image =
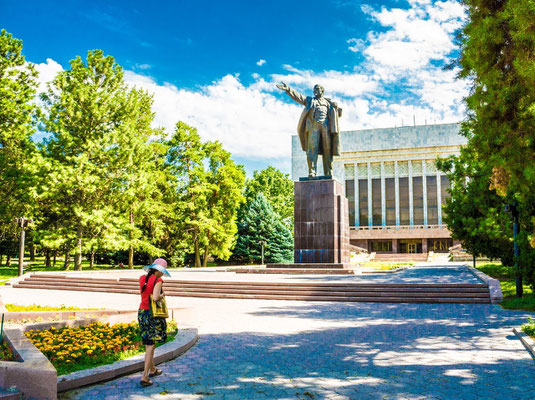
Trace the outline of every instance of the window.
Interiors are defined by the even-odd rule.
[[[367,179],[359,179],[359,218],[360,226],[368,226],[368,192]]]
[[[376,179],[372,179],[372,201],[373,223],[374,226],[382,226],[382,219],[381,196],[381,179],[374,178]]]
[[[441,203],[443,206],[446,202],[446,199],[452,196],[446,191],[450,188],[450,184],[449,179],[445,176],[443,175],[439,178],[441,178]],[[444,217],[444,210],[442,210],[442,213]]]
[[[453,246],[453,239],[449,238],[447,239],[428,239],[428,251],[441,252],[445,253],[449,252],[449,248]]]
[[[392,252],[392,242],[390,241],[371,241],[371,251],[374,252]]]
[[[346,196],[348,200],[349,212],[349,225],[351,226],[355,226],[355,206],[354,185],[354,180],[347,180],[345,181],[346,185],[345,189],[346,191]]]
[[[433,225],[438,224],[438,215],[437,180],[436,176],[427,176],[427,196],[428,218],[428,224]]]
[[[386,207],[386,225],[392,226],[396,225],[395,194],[395,178],[385,178],[385,191],[386,201],[385,199]]]
[[[423,181],[422,177],[413,177],[413,207],[414,225],[424,225],[423,199]]]
[[[399,178],[399,198],[400,220],[400,225],[410,225],[410,210],[409,195],[409,191],[408,178],[406,177],[404,178]]]

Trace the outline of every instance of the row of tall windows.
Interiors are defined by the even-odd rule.
[[[437,190],[437,176],[426,176],[425,184],[422,176],[412,177],[413,205],[413,219],[414,225],[424,225],[424,211],[427,211],[427,224],[432,225],[438,224],[438,210],[439,204],[444,204],[445,200],[450,195],[447,191],[450,182],[446,176],[440,176],[440,202]],[[368,179],[358,179],[358,191],[359,199],[357,212],[360,226],[369,226],[369,205],[371,201],[372,216],[371,221],[373,226],[381,226],[383,221],[381,178],[372,178],[371,183],[371,197],[368,191]],[[399,225],[410,225],[410,197],[409,177],[399,177]],[[395,178],[385,178],[384,194],[385,198],[385,224],[389,226],[396,225],[396,211]],[[346,195],[349,201],[349,209],[350,225],[355,226],[355,180],[346,180]],[[424,209],[424,188],[427,199],[426,209]]]

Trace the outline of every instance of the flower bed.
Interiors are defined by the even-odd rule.
[[[16,361],[15,357],[11,348],[7,342],[2,342],[0,345],[0,361]]]
[[[47,311],[75,311],[98,310],[102,310],[104,309],[92,308],[81,308],[73,307],[62,305],[58,307],[54,306],[43,306],[34,304],[29,306],[21,305],[9,304],[5,304],[6,309],[10,312],[24,312]]]
[[[42,331],[35,331],[31,330],[25,333],[33,343],[50,361],[57,370],[58,375],[68,374],[72,372],[111,363],[144,352],[144,347],[141,342],[138,325],[135,321],[130,323],[121,323],[113,325],[100,323],[93,323],[85,326],[74,328],[68,327],[57,329],[53,328]],[[176,323],[168,321],[168,341],[173,339],[177,331]]]

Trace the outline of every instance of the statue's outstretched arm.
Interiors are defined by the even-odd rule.
[[[279,83],[281,84],[276,84],[276,87],[286,92],[288,95],[290,97],[295,101],[305,106],[306,106],[306,96],[303,95],[295,90],[291,88],[283,82]]]

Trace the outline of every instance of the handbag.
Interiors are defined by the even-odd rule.
[[[152,316],[155,318],[167,318],[169,317],[168,310],[165,297],[157,301],[155,301],[152,294],[150,296],[150,307],[152,312]]]

